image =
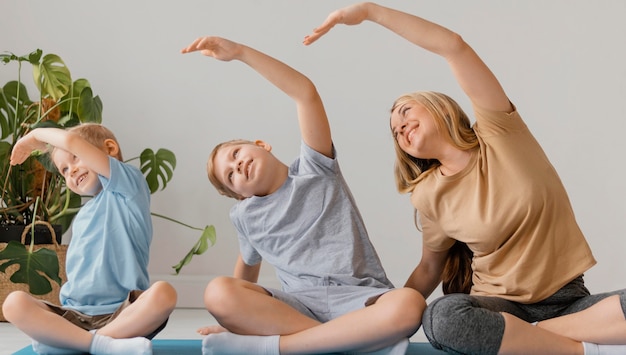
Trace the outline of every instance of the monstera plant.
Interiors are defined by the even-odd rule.
[[[46,155],[35,153],[20,166],[10,166],[9,159],[13,147],[17,140],[33,129],[40,127],[51,127],[66,128],[85,122],[101,123],[103,107],[100,97],[93,94],[89,81],[85,79],[72,80],[69,69],[57,54],[44,54],[38,49],[28,55],[20,56],[7,52],[0,54],[0,62],[17,65],[17,79],[6,82],[0,89],[0,235],[4,230],[14,226],[23,227],[32,224],[31,233],[35,233],[34,225],[38,220],[60,226],[61,231],[66,231],[87,197],[77,195],[68,189],[63,178],[55,171]],[[48,278],[58,283],[58,260],[55,252],[47,249],[33,250],[36,236],[32,235],[29,244],[11,240],[0,253],[0,272],[5,272],[10,265],[18,264],[19,268],[10,277],[11,282],[27,283],[32,294],[46,294],[52,290]],[[127,161],[139,160],[139,166],[145,177],[152,194],[163,189],[172,178],[176,163],[176,154],[166,149],[144,149],[140,155]],[[214,226],[194,227],[165,216],[153,213],[153,215],[202,232],[201,237],[179,264],[173,267],[177,274],[193,255],[201,254],[216,241]],[[32,73],[38,93],[32,101],[22,80],[21,71],[23,63],[32,66]]]

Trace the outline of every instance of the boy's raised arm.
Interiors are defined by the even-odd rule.
[[[33,130],[16,142],[11,155],[10,161],[11,165],[15,165],[23,163],[30,155],[34,150],[46,151],[48,144],[55,147],[69,152],[78,157],[99,174],[108,178],[110,175],[110,169],[108,156],[102,149],[106,147],[107,143],[103,142],[103,148],[96,147],[77,135],[62,129],[56,128],[38,128]]]
[[[323,103],[314,84],[304,75],[282,62],[250,47],[218,37],[200,37],[180,52],[185,53],[198,51],[205,55],[224,61],[238,60],[246,64],[256,71],[295,101],[302,137],[306,144],[315,150],[327,156],[332,157],[332,144],[330,128]]]

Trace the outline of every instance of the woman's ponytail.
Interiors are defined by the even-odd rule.
[[[458,241],[456,241],[454,245],[450,248],[444,269],[442,273],[442,289],[444,294],[459,293],[469,294],[473,284],[472,279],[472,274],[473,276],[471,265],[473,253],[465,243]]]

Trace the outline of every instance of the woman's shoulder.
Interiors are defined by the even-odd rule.
[[[516,106],[511,102],[511,111],[497,111],[488,109],[475,105],[473,106],[476,122],[474,127],[478,134],[483,136],[513,131],[526,130],[527,127],[518,111]]]

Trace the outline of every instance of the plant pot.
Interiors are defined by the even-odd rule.
[[[30,293],[33,297],[59,305],[60,286],[67,280],[65,269],[66,254],[68,246],[59,244],[61,230],[60,226],[52,226],[47,222],[37,221],[34,225],[18,226],[1,226],[0,231],[0,236],[10,237],[17,230],[22,229],[17,241],[11,239],[9,243],[0,243],[0,253],[2,253],[0,267],[0,306],[2,306],[10,292],[19,290]],[[50,243],[38,243],[32,248],[33,252],[28,252],[30,241],[30,227],[35,228],[35,241],[43,241],[47,239]],[[0,307],[0,322],[6,321]]]
[[[5,226],[0,226],[0,243],[7,243],[12,240],[20,242],[22,233],[26,226],[24,225],[7,225]],[[35,244],[52,244],[52,234],[46,226],[37,224],[35,227]],[[61,245],[62,235],[62,225],[52,225],[56,235],[57,243]],[[25,244],[30,244],[31,237],[31,233],[29,232],[26,237]]]

